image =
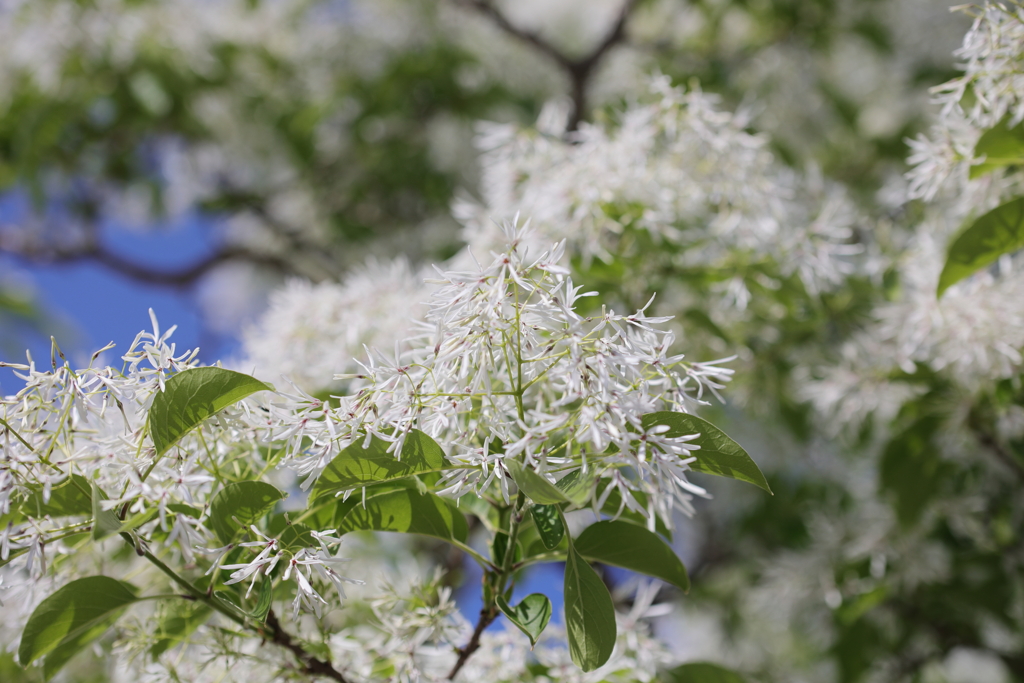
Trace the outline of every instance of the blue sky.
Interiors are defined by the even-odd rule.
[[[95,263],[85,262],[47,266],[30,266],[0,255],[0,270],[29,285],[42,309],[51,319],[41,334],[28,337],[23,341],[39,363],[50,356],[49,335],[53,334],[74,365],[85,363],[93,351],[113,340],[117,345],[114,352],[125,351],[140,330],[151,328],[148,310],[152,307],[164,330],[173,324],[179,326],[172,339],[180,350],[200,346],[203,362],[211,363],[229,355],[239,346],[236,338],[214,335],[205,330],[193,291],[138,283]],[[172,269],[192,263],[210,253],[214,246],[211,227],[212,219],[195,213],[176,221],[158,224],[141,232],[110,223],[103,231],[106,248],[134,261],[161,269]],[[21,222],[29,208],[23,195],[13,193],[0,198],[0,222]],[[19,381],[7,370],[0,373],[0,393],[14,393]],[[24,356],[0,359],[22,363]]]

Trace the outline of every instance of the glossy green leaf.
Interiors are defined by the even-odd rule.
[[[1024,197],[1018,197],[999,206],[980,217],[971,224],[953,241],[948,250],[947,259],[938,281],[937,295],[941,296],[950,286],[992,264],[1001,256],[1024,248]]]
[[[264,574],[261,580],[260,590],[255,607],[249,615],[260,621],[265,621],[272,605],[273,597],[272,580]]]
[[[168,608],[168,613],[164,614],[158,623],[155,635],[158,640],[149,648],[149,654],[155,658],[172,647],[185,641],[196,629],[207,621],[213,612],[211,608],[200,602],[177,602]]]
[[[658,578],[678,587],[685,592],[689,590],[689,579],[684,565],[669,546],[658,535],[631,523],[619,520],[609,520],[596,523],[586,528],[573,543],[578,553],[591,561],[617,566]]]
[[[57,673],[77,654],[105,633],[108,629],[112,627],[123,611],[123,607],[77,631],[72,635],[62,640],[57,648],[44,657],[43,663],[44,680],[48,681]]]
[[[636,511],[621,505],[621,494],[617,489],[613,489],[607,497],[601,509],[602,513],[634,524],[644,528],[648,528],[648,518]],[[660,517],[655,513],[655,531],[671,541],[673,537],[671,531]],[[630,493],[636,501],[646,509],[647,505],[647,495],[641,491],[634,491]],[[603,494],[603,488],[599,489]]]
[[[580,554],[570,545],[566,560],[564,582],[565,619],[570,654],[573,662],[585,671],[595,670],[607,662],[615,646],[616,634],[615,612],[609,591],[599,576]]]
[[[495,563],[500,567],[504,565],[505,559],[510,538],[509,534],[503,531],[497,531],[492,541],[492,552]],[[517,538],[516,546],[512,561],[517,562],[521,560],[523,555],[523,549],[519,539]]]
[[[423,494],[410,490],[401,490],[367,499],[365,508],[359,503],[349,511],[339,527],[339,533],[364,530],[387,531],[428,535],[451,541],[466,542],[468,528],[464,515],[451,501],[429,493]]]
[[[368,448],[364,449],[362,441],[352,444],[333,459],[317,480],[310,496],[311,501],[351,489],[399,479],[422,473],[439,472],[451,468],[442,449],[434,440],[419,430],[412,430],[404,441],[400,459],[387,452],[390,443],[376,437],[372,437]]]
[[[577,506],[584,506],[590,499],[594,489],[595,481],[592,470],[585,475],[581,470],[576,470],[557,481],[555,485],[562,494]]]
[[[530,511],[542,542],[546,549],[553,550],[560,544],[565,532],[565,528],[557,506],[549,505],[534,505]]]
[[[512,607],[503,596],[497,596],[496,603],[500,611],[518,628],[529,637],[532,647],[536,644],[537,640],[549,622],[552,611],[551,601],[543,594],[535,593],[525,597],[518,605]]]
[[[682,665],[659,675],[658,679],[662,683],[746,683],[746,679],[735,672],[715,664],[703,662],[694,662]]]
[[[273,505],[284,497],[283,493],[273,486],[264,482],[254,481],[232,483],[218,491],[211,502],[209,520],[211,528],[225,545],[231,542],[238,530],[250,524],[268,512]]]
[[[535,503],[543,505],[548,505],[572,502],[569,497],[542,476],[529,468],[525,468],[515,461],[508,461],[506,466],[513,479],[521,491]]]
[[[982,134],[975,147],[974,157],[985,157],[982,162],[971,166],[969,172],[969,178],[974,179],[993,171],[1007,166],[1024,164],[1024,125],[1009,126],[1009,117],[1006,117],[992,128]]]
[[[767,482],[759,468],[742,447],[715,426],[699,417],[684,413],[662,411],[643,416],[642,423],[645,429],[657,425],[664,425],[670,427],[665,436],[674,437],[692,434],[700,434],[692,443],[700,446],[700,450],[691,453],[697,459],[689,465],[693,471],[731,478],[751,483],[771,493]]]
[[[91,512],[93,517],[92,536],[93,540],[99,540],[111,534],[117,533],[122,527],[122,523],[113,510],[104,510],[101,505],[101,501],[106,500],[106,495],[94,484],[92,485]]]
[[[93,512],[92,506],[91,483],[84,476],[73,473],[70,477],[52,487],[48,501],[44,503],[42,491],[37,491],[24,500],[19,507],[19,513],[14,521],[18,521],[23,517],[38,518],[46,516],[56,517],[71,516],[91,516]]]
[[[79,639],[84,633],[92,633],[94,638],[102,634],[104,629],[97,632],[95,627],[107,621],[112,614],[137,600],[134,589],[130,585],[105,576],[92,576],[70,582],[43,600],[31,614],[23,632],[18,653],[19,661],[25,666],[65,644],[83,646],[87,644]]]
[[[164,453],[193,428],[219,411],[259,391],[272,390],[269,386],[247,375],[217,367],[203,367],[181,371],[166,381],[164,390],[156,395],[149,412],[148,421],[150,433],[158,455]]]

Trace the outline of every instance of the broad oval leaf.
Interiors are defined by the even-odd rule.
[[[661,579],[687,592],[690,586],[686,568],[668,545],[656,534],[629,522],[617,520],[608,520],[596,523],[586,528],[573,543],[577,552],[588,560],[621,567]]]
[[[938,281],[937,296],[941,296],[949,287],[979,270],[992,264],[1001,256],[1024,248],[1024,197],[1018,197],[999,206],[980,217],[971,224],[953,241],[948,250],[947,259]]]
[[[547,551],[557,548],[565,533],[565,529],[558,507],[551,505],[534,505],[530,510],[532,516],[540,538]]]
[[[158,456],[164,453],[193,428],[222,409],[259,391],[272,390],[269,386],[248,375],[216,367],[191,368],[179,372],[166,381],[164,390],[156,395],[148,415],[149,430]]]
[[[497,596],[496,603],[500,611],[518,628],[530,638],[531,648],[535,645],[539,637],[548,624],[552,611],[551,601],[543,594],[535,593],[525,597],[518,605],[512,607],[503,596]]]
[[[386,531],[429,535],[448,541],[465,542],[468,534],[468,527],[464,516],[452,502],[434,494],[405,489],[367,499],[365,507],[359,503],[348,512],[339,527],[339,533],[364,530]]]
[[[137,600],[134,587],[106,576],[92,576],[70,582],[43,600],[31,614],[23,632],[18,653],[19,662],[24,666],[64,645],[82,647],[88,643],[80,639],[84,633],[91,633],[93,638],[98,637],[106,628],[97,631],[97,625],[106,623],[112,614]]]
[[[286,495],[272,485],[257,480],[231,483],[216,493],[210,504],[210,525],[222,543],[227,544],[231,542],[238,530],[250,524],[262,516],[279,500]]]
[[[92,539],[99,540],[111,534],[116,533],[122,529],[122,522],[112,510],[104,510],[100,503],[107,498],[101,489],[92,483],[91,511],[93,518]]]
[[[62,640],[57,648],[45,656],[43,660],[43,668],[44,680],[48,681],[66,665],[72,658],[111,628],[123,612],[123,607],[94,622],[85,628],[79,630],[73,635]]]
[[[659,680],[663,683],[746,683],[746,679],[735,672],[715,664],[704,662],[692,662],[677,667],[660,675]]]
[[[12,521],[16,522],[25,517],[34,518],[40,518],[46,516],[56,517],[81,515],[86,516],[92,516],[92,486],[88,479],[79,474],[72,474],[70,477],[52,487],[48,501],[44,503],[42,491],[36,491],[21,503],[17,515]]]
[[[154,634],[156,641],[149,649],[149,653],[152,657],[156,658],[172,647],[186,641],[191,634],[200,626],[206,622],[213,613],[212,609],[204,603],[177,601],[168,607],[168,612],[161,617]]]
[[[1024,164],[1024,125],[1009,126],[1010,117],[1006,117],[992,128],[983,133],[976,144],[974,152],[975,157],[985,157],[981,163],[972,165],[969,170],[969,178],[974,179],[1005,166]]]
[[[574,504],[578,506],[583,506],[589,501],[593,493],[596,480],[593,474],[593,469],[587,475],[580,469],[570,473],[556,482],[555,487]]]
[[[515,461],[507,461],[505,465],[519,489],[535,503],[543,505],[549,505],[572,502],[570,498],[558,488],[539,474],[529,468],[525,468]]]
[[[623,521],[629,522],[644,528],[649,528],[649,520],[643,514],[623,505],[620,491],[616,488],[609,492],[604,504],[601,509],[602,513]],[[655,531],[671,541],[673,537],[672,533],[660,516],[655,513]],[[643,509],[648,509],[648,501],[646,493],[642,491],[631,491],[632,496]],[[604,488],[602,485],[599,489],[599,494],[603,496]]]
[[[272,605],[273,599],[272,580],[264,574],[261,580],[260,592],[257,599],[256,604],[250,614],[250,616],[260,621],[265,621]]]
[[[310,496],[311,501],[351,489],[403,478],[422,473],[437,472],[452,468],[440,446],[426,434],[418,430],[411,430],[404,442],[400,459],[387,452],[390,443],[379,438],[372,437],[368,448],[364,449],[362,440],[352,444],[335,457],[319,476]]]
[[[571,658],[575,664],[585,671],[593,671],[608,661],[615,646],[616,636],[615,611],[609,591],[597,573],[570,544],[566,560],[564,580],[564,594],[566,629]]]
[[[669,426],[666,436],[675,437],[691,434],[700,434],[692,443],[700,446],[700,450],[691,453],[697,459],[689,465],[695,471],[731,478],[751,483],[771,493],[769,486],[761,471],[744,449],[717,427],[703,419],[686,413],[664,411],[647,414],[641,419],[644,429],[659,425]]]

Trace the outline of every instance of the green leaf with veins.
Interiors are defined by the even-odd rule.
[[[570,544],[566,560],[564,580],[564,594],[566,629],[570,653],[573,662],[586,672],[593,671],[607,662],[615,646],[616,636],[615,611],[609,591],[597,573]]]
[[[511,606],[503,596],[497,596],[496,603],[500,611],[518,628],[530,638],[531,648],[535,645],[539,637],[549,622],[552,610],[551,601],[543,594],[535,593],[527,596],[516,606]]]
[[[668,545],[656,534],[628,522],[617,520],[608,520],[596,523],[586,528],[574,542],[575,550],[588,560],[616,566],[642,573],[661,579],[687,592],[690,586],[686,568]]]
[[[465,542],[468,534],[468,528],[464,515],[451,501],[430,493],[423,494],[407,489],[384,494],[367,499],[365,507],[357,503],[346,515],[339,527],[339,533],[365,530],[386,531],[429,535],[448,541]]]
[[[375,436],[371,438],[368,448],[363,449],[363,439],[352,444],[335,457],[320,475],[310,495],[311,501],[351,489],[404,478],[418,474],[440,472],[454,467],[446,460],[443,450],[433,439],[419,430],[411,430],[404,442],[400,459],[387,451],[391,444]]]
[[[949,246],[946,262],[939,277],[937,292],[939,297],[952,285],[995,262],[1002,255],[1012,253],[1024,248],[1024,197],[1017,197],[984,214],[967,227]]]
[[[105,576],[92,576],[71,581],[43,600],[32,613],[23,631],[18,652],[18,659],[25,667],[38,658],[61,648],[66,648],[56,658],[50,675],[67,661],[75,648],[80,649],[99,636],[109,627],[115,613],[137,600],[134,587],[130,585]]]
[[[515,461],[507,461],[505,465],[519,489],[535,503],[543,505],[548,505],[572,502],[569,497],[558,488],[532,469],[526,468]]]
[[[529,508],[541,540],[547,550],[553,550],[558,546],[566,532],[557,506],[551,505],[535,505]]]
[[[700,446],[700,450],[690,453],[697,459],[689,464],[693,471],[731,478],[751,483],[771,493],[769,486],[761,471],[744,449],[717,427],[703,419],[686,413],[664,411],[643,415],[642,424],[645,429],[660,425],[670,427],[663,436],[678,437],[693,434],[699,434],[697,438],[689,443]]]
[[[222,543],[227,544],[231,542],[238,531],[257,520],[269,511],[277,501],[284,498],[285,494],[272,485],[257,481],[243,481],[229,484],[218,492],[211,501],[209,518],[210,526]]]
[[[1003,167],[1024,164],[1024,125],[1009,126],[1010,117],[1006,117],[991,128],[983,133],[976,144],[974,151],[975,158],[985,156],[985,160],[978,164],[972,165],[969,170],[969,179],[974,179]]]
[[[148,425],[157,455],[163,454],[192,429],[221,410],[259,391],[273,389],[269,386],[247,375],[217,367],[204,367],[184,370],[174,375],[165,382],[164,390],[156,394],[148,415]]]

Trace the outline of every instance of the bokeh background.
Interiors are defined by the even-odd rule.
[[[20,361],[27,347],[38,363],[49,363],[52,335],[75,364],[111,340],[124,350],[154,313],[181,349],[199,346],[203,362],[288,367],[333,367],[324,345],[264,344],[282,308],[315,298],[287,298],[381,268],[416,269],[452,257],[462,245],[466,206],[481,202],[490,123],[508,124],[538,138],[565,136],[608,121],[647,92],[652,75],[663,74],[675,85],[716,95],[722,111],[743,111],[743,129],[767,135],[774,159],[785,168],[844,187],[850,202],[882,236],[921,207],[892,199],[904,189],[908,140],[927,130],[936,113],[928,89],[958,75],[955,55],[971,20],[937,0],[0,0],[0,360]],[[688,606],[661,619],[657,630],[679,656],[727,662],[759,681],[1024,681],[1019,563],[1020,531],[1013,484],[970,548],[942,517],[962,492],[942,489],[931,463],[883,473],[885,448],[922,448],[866,429],[839,437],[791,386],[765,373],[739,380],[740,407],[720,409],[733,434],[763,465],[777,495],[768,499],[721,481],[674,541],[695,579]],[[878,522],[892,495],[932,487],[907,518]],[[837,336],[870,305],[855,285],[842,293]],[[324,288],[321,329],[341,329]],[[19,379],[2,369],[0,393],[15,393]],[[101,669],[84,667],[61,675],[82,681]],[[22,676],[3,660],[0,676]],[[852,532],[876,527],[874,541]],[[609,582],[628,583],[630,577],[612,572]],[[778,377],[792,369],[780,354]],[[1000,478],[999,465],[978,476]]]

